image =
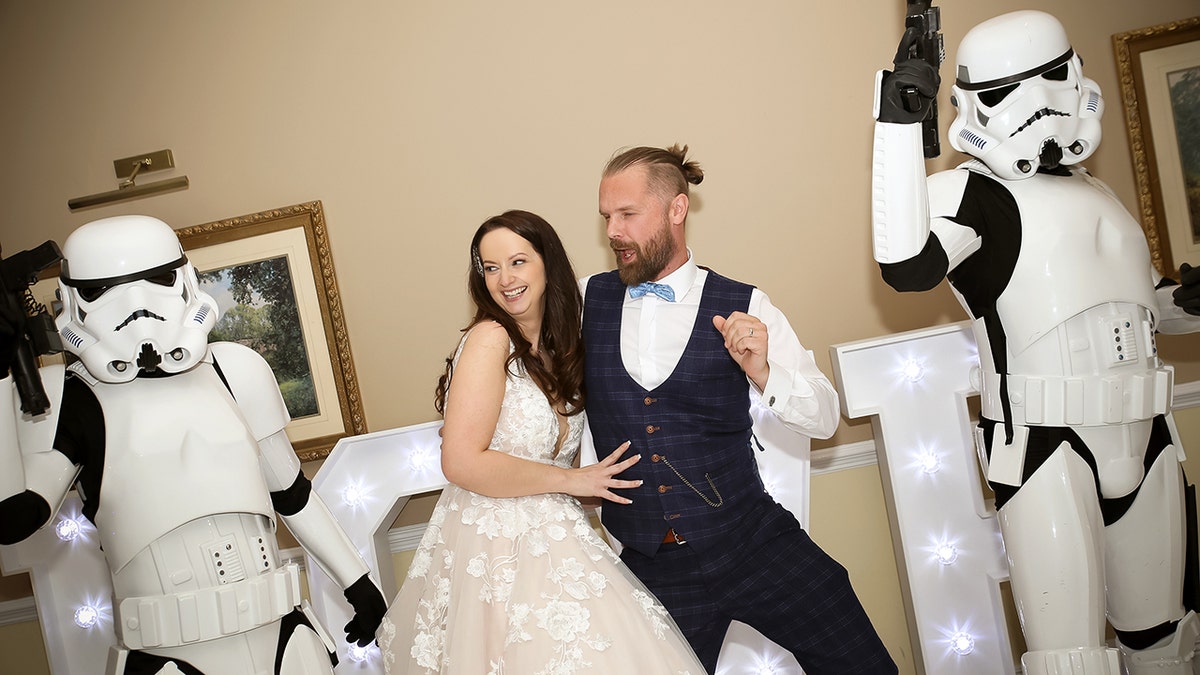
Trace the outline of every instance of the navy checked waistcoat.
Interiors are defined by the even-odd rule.
[[[721,534],[734,530],[756,500],[769,499],[759,475],[750,440],[752,424],[746,376],[724,347],[722,335],[711,325],[713,316],[748,310],[752,287],[709,272],[688,345],[670,378],[653,390],[646,390],[630,377],[622,361],[620,349],[621,312],[626,290],[615,271],[593,276],[588,283],[583,314],[588,417],[598,455],[602,457],[628,439],[633,442],[627,454],[641,453],[641,461],[618,477],[622,479],[643,479],[642,487],[620,491],[634,502],[628,506],[605,501],[602,511],[602,523],[623,545],[653,557],[670,527],[698,551],[714,546]],[[724,502],[714,508],[680,479],[671,466],[714,503]]]

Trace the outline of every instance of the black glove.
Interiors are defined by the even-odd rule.
[[[375,639],[375,633],[379,626],[387,609],[387,604],[381,592],[370,579],[368,574],[365,574],[344,591],[344,595],[354,610],[354,617],[344,627],[348,642],[364,647]]]
[[[23,337],[25,318],[24,312],[14,308],[4,302],[0,302],[0,378],[6,377],[10,372],[11,366],[16,359],[18,348]]]
[[[910,49],[919,36],[918,29],[910,27],[903,36],[893,61],[894,71],[885,71],[880,87],[880,108],[877,121],[891,123],[918,123],[925,119],[935,103],[940,82],[939,70],[925,60],[909,56]]]
[[[1200,267],[1193,267],[1187,263],[1183,263],[1180,268],[1180,279],[1181,285],[1173,291],[1172,296],[1174,303],[1189,314],[1200,316]]]

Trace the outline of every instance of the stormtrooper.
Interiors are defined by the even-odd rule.
[[[51,407],[37,417],[19,412],[10,375],[0,382],[1,410],[13,411],[0,417],[0,544],[21,541],[49,521],[73,486],[82,498],[85,515],[95,524],[111,577],[117,646],[110,651],[107,674],[177,673],[214,675],[329,674],[336,660],[333,643],[301,597],[298,565],[281,563],[275,536],[275,513],[279,515],[304,548],[343,589],[356,614],[345,629],[349,640],[365,647],[372,640],[386,605],[360,556],[300,471],[300,463],[283,429],[290,420],[271,370],[259,354],[236,343],[206,343],[218,313],[214,299],[202,290],[173,230],[160,220],[143,216],[119,216],[84,224],[65,241],[59,287],[62,310],[55,321],[66,350],[78,360],[39,369]],[[0,320],[0,372],[8,373],[23,318],[6,313]]]
[[[1128,673],[1190,673],[1200,625],[1191,599],[1184,601],[1186,538],[1196,534],[1185,513],[1185,482],[1179,462],[1184,455],[1170,413],[1173,372],[1156,354],[1155,334],[1200,331],[1200,269],[1181,266],[1181,285],[1155,272],[1142,231],[1108,187],[1079,165],[1100,143],[1103,100],[1096,83],[1087,78],[1061,24],[1046,12],[1020,11],[993,18],[971,29],[960,42],[952,101],[958,110],[948,132],[951,146],[973,158],[953,169],[925,176],[920,123],[929,117],[940,82],[936,66],[908,54],[918,35],[908,29],[891,70],[876,77],[873,189],[873,251],[885,281],[898,291],[928,291],[945,278],[970,318],[979,350],[980,419],[975,438],[982,469],[992,489],[1011,574],[1011,586],[1028,649],[1021,659],[1026,674],[1075,673],[1118,675],[1123,660]],[[1105,620],[1115,627],[1117,648],[1105,642]]]

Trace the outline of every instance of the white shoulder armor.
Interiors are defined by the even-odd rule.
[[[210,354],[241,410],[256,440],[261,440],[283,429],[291,420],[271,368],[259,353],[238,343],[219,342],[210,344]]]

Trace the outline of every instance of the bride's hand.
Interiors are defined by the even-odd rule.
[[[641,455],[634,455],[619,462],[621,455],[630,447],[630,442],[626,441],[606,457],[595,464],[568,470],[568,493],[577,497],[597,497],[620,504],[631,504],[631,500],[613,493],[612,489],[635,488],[642,484],[643,480],[619,480],[614,477],[640,461]]]

